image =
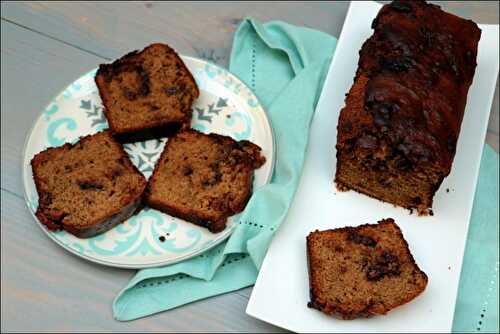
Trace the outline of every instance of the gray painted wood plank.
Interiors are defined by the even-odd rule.
[[[2,3],[2,17],[15,22],[21,22],[31,28],[104,56],[114,58],[134,49],[141,48],[154,41],[168,42],[182,53],[208,57],[221,64],[227,64],[233,34],[239,23],[246,16],[251,16],[261,20],[281,19],[296,24],[308,26],[338,35],[349,3],[344,1],[337,3],[274,3],[270,6],[264,3],[221,3],[208,2],[190,3],[172,2],[168,3],[150,2],[109,3],[105,2],[93,3],[42,2],[36,3]]]

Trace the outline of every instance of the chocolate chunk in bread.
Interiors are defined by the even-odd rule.
[[[335,181],[340,190],[352,189],[384,201],[410,209],[416,209],[421,214],[430,214],[434,195],[445,177],[450,173],[466,103],[467,94],[475,73],[477,50],[481,32],[477,25],[473,22],[442,11],[440,7],[420,1],[396,1],[383,7],[373,22],[374,33],[362,46],[356,75],[339,118],[337,133],[337,163]]]
[[[35,216],[51,230],[63,229],[81,238],[88,238],[104,232],[129,218],[140,205],[141,197],[146,185],[146,181],[144,177],[131,162],[126,153],[121,146],[107,130],[102,132],[84,137],[73,145],[69,143],[59,147],[47,149],[35,155],[31,162],[36,187],[39,197],[39,204]]]
[[[348,227],[310,233],[307,238],[307,250],[311,302],[307,305],[327,314],[345,319],[385,314],[392,309],[412,300],[424,291],[428,280],[426,274],[419,269],[399,228],[392,218],[380,220],[377,224],[367,224],[356,227]]]
[[[172,48],[163,44],[152,44],[140,52],[136,51],[130,53],[110,64],[104,64],[99,66],[95,79],[104,107],[104,112],[114,136],[122,142],[131,142],[154,138],[165,137],[171,135],[181,127],[190,125],[192,111],[191,107],[193,102],[199,95],[199,90],[194,79],[182,60]]]
[[[169,139],[149,181],[145,194],[145,200],[148,205],[172,215],[208,228],[212,232],[220,232],[225,228],[227,217],[242,211],[251,195],[254,170],[258,168],[265,162],[265,158],[260,154],[261,148],[248,141],[236,141],[229,137],[216,134],[206,134],[193,130],[184,130]]]

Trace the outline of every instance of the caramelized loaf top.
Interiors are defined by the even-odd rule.
[[[172,123],[189,123],[191,119],[191,104],[200,94],[194,79],[182,60],[173,49],[166,45],[157,43],[149,46],[140,52],[134,51],[117,60],[110,64],[101,64],[95,78],[104,106],[104,112],[111,128],[114,133],[127,133]]]
[[[481,32],[475,23],[442,11],[438,6],[419,1],[395,1],[382,8],[372,24],[375,33],[364,43],[360,53],[359,65],[354,84],[346,99],[346,105],[339,119],[338,149],[347,146],[377,151],[379,155],[394,154],[401,156],[402,165],[428,164],[444,176],[449,175],[466,103],[468,89],[472,82],[476,65],[477,47]]]

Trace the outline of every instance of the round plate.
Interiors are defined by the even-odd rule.
[[[34,124],[25,144],[23,164],[23,177],[26,202],[38,224],[49,237],[67,250],[90,261],[110,266],[130,268],[140,268],[160,266],[174,263],[195,256],[220,243],[230,235],[236,226],[238,215],[229,218],[226,229],[215,235],[206,229],[147,207],[139,213],[106,233],[87,239],[80,239],[64,231],[50,232],[40,223],[34,214],[38,204],[38,196],[33,179],[30,161],[35,154],[49,147],[59,146],[67,142],[76,142],[79,137],[100,131],[109,127],[102,111],[103,107],[94,81],[95,69],[72,83],[49,104]],[[192,127],[206,133],[212,132],[230,136],[237,140],[247,139],[260,146],[267,161],[262,167],[255,171],[254,189],[266,184],[271,178],[274,159],[274,147],[272,129],[265,112],[255,96],[246,85],[226,70],[203,60],[182,56],[183,60],[193,75],[200,90],[200,96],[193,106]],[[166,139],[160,139],[123,145],[132,161],[148,179],[151,174],[156,161],[164,147]]]

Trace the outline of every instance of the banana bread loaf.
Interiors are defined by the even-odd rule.
[[[191,119],[191,106],[193,102],[200,94],[194,79],[182,60],[173,49],[166,45],[157,43],[149,46],[140,52],[134,51],[117,60],[110,64],[100,65],[95,79],[104,107],[104,113],[111,129],[116,138],[123,142],[130,142],[168,136],[175,132],[183,125],[189,126]]]
[[[383,7],[371,25],[375,32],[362,46],[354,83],[347,96],[345,105],[340,114],[337,130],[337,163],[335,181],[340,190],[352,189],[384,201],[410,209],[417,209],[420,215],[431,213],[433,197],[443,180],[450,172],[455,152],[469,89],[475,72],[477,49],[481,33],[477,25],[473,22],[442,11],[440,7],[420,1],[396,1]]]
[[[260,147],[248,141],[236,141],[229,137],[216,134],[204,134],[195,130],[184,130],[169,139],[156,165],[145,192],[145,202],[150,206],[169,214],[208,228],[212,233],[220,232],[225,228],[227,217],[242,211],[251,196],[254,170],[260,167],[265,162],[265,158],[260,154]]]
[[[377,224],[367,224],[356,227],[347,227],[324,231],[311,232],[307,238],[307,250],[311,300],[308,306],[319,310],[329,315],[341,317],[345,319],[385,314],[392,309],[410,301],[424,291],[428,280],[426,274],[419,269],[399,228],[392,218],[380,220]]]
[[[141,196],[146,185],[146,181],[144,177],[131,162],[126,153],[121,146],[112,136],[108,130],[81,138],[75,145],[68,143],[56,148],[50,148],[35,155],[31,162],[36,187],[39,197],[39,203],[36,215],[41,222],[51,230],[63,229],[81,238],[88,238],[104,232],[124,221],[133,214],[140,204]]]

